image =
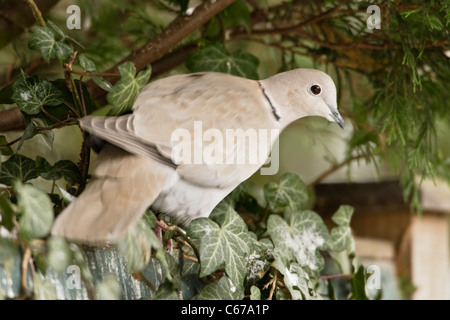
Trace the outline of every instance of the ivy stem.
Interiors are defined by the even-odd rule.
[[[170,231],[174,231],[180,235],[192,248],[196,256],[197,256],[198,260],[200,260],[200,255],[199,250],[197,246],[187,234],[185,230],[176,225],[168,225],[162,220],[157,220],[156,222],[158,226],[167,231],[170,230]]]
[[[41,25],[39,26],[45,27],[46,25],[41,12],[34,1],[35,0],[26,0],[26,1],[29,5],[37,22]]]
[[[23,254],[21,268],[21,298],[25,299],[27,295],[27,287],[28,265],[31,258],[31,249],[27,246]]]

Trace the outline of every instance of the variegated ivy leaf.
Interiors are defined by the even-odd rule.
[[[22,214],[19,221],[19,235],[27,239],[38,238],[45,236],[49,233],[54,220],[53,205],[47,194],[30,184],[23,184],[19,181],[15,183],[14,188],[17,194],[18,200],[18,204],[22,211]]]
[[[151,68],[150,65],[147,69],[140,72],[136,75],[136,69],[132,62],[128,61],[118,67],[121,77],[119,81],[115,84],[107,96],[108,103],[112,105],[112,109],[109,113],[110,116],[117,116],[130,111],[142,88],[149,80],[151,72]]]
[[[29,77],[22,71],[19,75],[17,80],[12,87],[13,91],[12,100],[17,104],[21,111],[31,115],[38,114],[41,110],[41,106],[47,105],[48,106],[59,106],[63,101],[63,93],[52,84],[36,75]]]
[[[65,40],[62,36],[59,29],[54,32],[48,27],[36,26],[32,28],[33,32],[30,37],[28,45],[30,49],[33,49],[41,51],[43,58],[48,62],[52,59],[56,58],[62,61],[67,60],[73,52],[73,48],[71,44]]]
[[[329,240],[327,244],[328,248],[334,251],[350,250],[350,252],[354,251],[354,241],[351,230],[350,225],[350,221],[353,214],[354,209],[350,206],[346,205],[342,205],[335,214],[331,218],[337,225],[331,231]]]
[[[264,186],[264,195],[266,200],[269,204],[272,209],[276,210],[287,206],[294,210],[298,210],[303,207],[308,198],[308,192],[306,187],[303,181],[296,174],[292,173],[287,173],[282,175],[279,183],[274,182],[270,182]]]
[[[242,284],[247,272],[245,256],[250,250],[250,240],[247,226],[240,216],[235,212],[233,208],[223,202],[214,209],[209,218],[200,218],[191,222],[188,231],[188,235],[193,238],[200,239],[200,254],[201,268],[200,277],[206,276],[224,266],[227,274],[236,286]]]
[[[297,261],[301,267],[311,271],[311,273],[317,273],[323,268],[324,262],[319,250],[323,248],[329,236],[327,228],[321,218],[315,212],[309,211],[302,211],[300,212],[292,212],[289,218],[289,223],[277,215],[270,215],[268,222],[268,227],[267,231],[271,237],[275,246],[275,250],[278,254],[283,256],[287,259]]]

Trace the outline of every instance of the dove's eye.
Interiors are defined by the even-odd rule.
[[[315,84],[310,87],[310,93],[315,96],[319,96],[322,92],[322,87],[319,85],[317,84]]]

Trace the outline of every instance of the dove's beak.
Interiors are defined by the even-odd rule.
[[[337,108],[333,107],[334,106],[329,106],[331,113],[330,115],[333,120],[334,120],[343,130],[345,126],[345,122],[344,120],[338,111]]]

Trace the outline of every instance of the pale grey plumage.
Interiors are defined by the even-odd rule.
[[[117,240],[140,218],[148,206],[165,213],[186,224],[195,218],[208,216],[212,209],[231,191],[255,172],[264,163],[265,159],[251,164],[228,164],[204,163],[194,164],[183,161],[173,162],[174,142],[170,138],[175,129],[185,129],[194,135],[194,121],[201,121],[203,130],[214,129],[224,133],[226,129],[275,129],[282,130],[294,120],[307,116],[321,116],[343,127],[344,123],[337,110],[335,86],[332,79],[324,73],[313,69],[296,69],[259,81],[255,81],[219,73],[202,73],[172,76],[150,83],[143,89],[133,107],[133,113],[117,117],[88,117],[81,120],[80,124],[83,129],[110,143],[100,152],[92,178],[85,191],[58,216],[51,233],[75,240],[90,241]],[[237,141],[230,152],[244,152],[246,145]],[[319,85],[322,91],[317,95],[311,92],[311,85]],[[277,136],[267,141],[267,157]]]

